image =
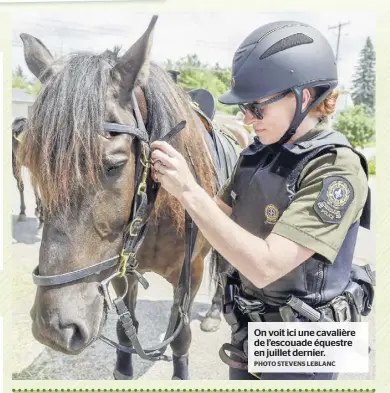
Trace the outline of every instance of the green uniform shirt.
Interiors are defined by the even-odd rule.
[[[299,178],[297,191],[290,205],[283,213],[274,226],[272,232],[289,239],[325,257],[329,262],[333,263],[346,236],[348,230],[355,221],[360,218],[367,197],[368,189],[367,177],[361,165],[359,156],[347,147],[340,147],[310,161],[304,168]],[[334,190],[335,183],[329,184],[328,180],[338,180],[337,187],[341,186],[346,192],[343,199],[344,206],[340,209],[341,216],[337,223],[329,223],[327,218],[324,214],[321,203],[328,202]],[[228,205],[233,206],[230,194],[232,187],[231,181],[229,179],[217,195]],[[325,124],[317,127],[300,138],[299,142],[309,139],[324,129]],[[240,163],[238,160],[235,171]],[[331,202],[328,206],[332,206]]]

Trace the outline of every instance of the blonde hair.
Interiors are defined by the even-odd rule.
[[[334,112],[335,112],[336,108],[337,99],[339,95],[339,91],[333,91],[330,92],[324,100],[316,107],[311,110],[310,113],[311,114],[315,116],[320,117],[322,118],[331,116]],[[315,89],[311,88],[309,89],[312,95],[312,97],[316,97],[316,93]]]

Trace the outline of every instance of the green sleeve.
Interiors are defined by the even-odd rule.
[[[333,263],[346,236],[348,230],[353,223],[360,218],[367,197],[368,189],[367,177],[361,165],[359,157],[349,148],[337,148],[332,152],[310,161],[301,174],[298,190],[291,204],[283,213],[273,229],[274,233],[289,239],[325,257],[329,262]]]

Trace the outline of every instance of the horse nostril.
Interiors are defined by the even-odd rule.
[[[72,351],[77,352],[85,348],[88,341],[88,335],[82,325],[79,325],[75,323],[67,324],[63,329],[66,342],[67,349]]]

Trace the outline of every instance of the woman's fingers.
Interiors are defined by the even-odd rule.
[[[174,166],[174,159],[169,156],[163,152],[159,150],[154,150],[151,155],[151,160],[153,165],[158,162],[164,166],[171,168],[175,167]]]
[[[163,164],[159,161],[156,161],[153,165],[153,169],[158,172],[161,173],[165,173],[167,169],[167,166]]]
[[[180,156],[180,153],[174,148],[166,142],[158,141],[156,141],[152,143],[150,147],[152,151],[152,156],[155,151],[159,151],[159,150],[163,152],[170,157],[176,157],[176,158]]]

